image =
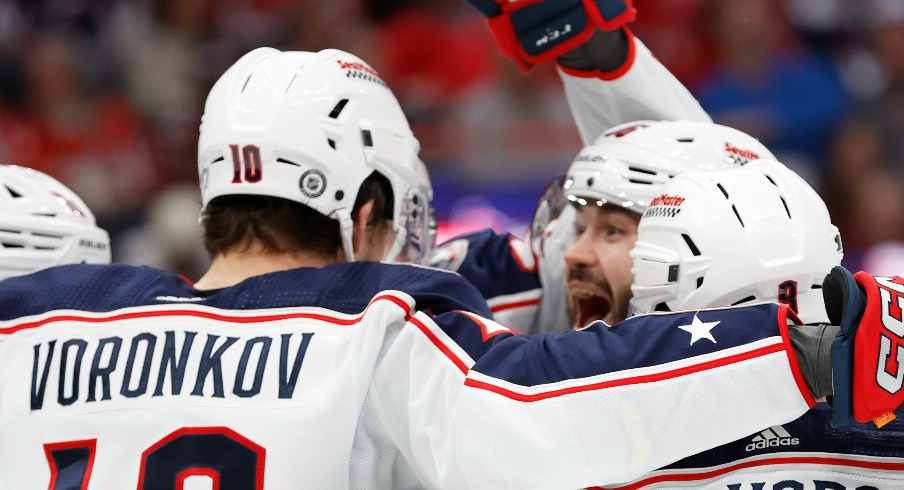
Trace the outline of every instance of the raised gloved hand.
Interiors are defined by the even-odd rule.
[[[880,425],[894,417],[890,415],[904,403],[904,318],[901,313],[904,306],[904,278],[876,277],[861,271],[854,275],[839,265],[824,279],[823,292],[829,320],[841,329],[832,346],[833,395],[832,399],[833,411],[832,425],[838,427],[873,420]]]
[[[503,55],[514,59],[523,71],[527,71],[534,65],[553,60],[587,42],[597,30],[612,31],[619,29],[635,18],[636,12],[630,0],[465,0],[488,18],[489,27]]]

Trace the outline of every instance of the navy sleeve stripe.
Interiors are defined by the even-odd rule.
[[[353,325],[360,321],[370,306],[379,301],[388,301],[397,305],[406,312],[406,320],[410,317],[411,307],[408,300],[392,294],[384,294],[374,298],[362,312],[356,315],[350,315],[315,313],[309,311],[264,315],[257,314],[245,315],[231,315],[204,307],[196,307],[199,309],[189,309],[182,307],[175,309],[164,305],[123,309],[111,314],[100,314],[95,316],[81,315],[54,314],[41,319],[0,328],[0,335],[12,334],[21,330],[31,329],[54,324],[60,322],[105,323],[140,318],[183,316],[203,318],[224,322],[243,324],[251,324],[302,318],[316,320],[343,326]],[[319,308],[300,307],[309,310],[314,309],[324,311],[330,311]]]
[[[866,459],[858,459],[854,456],[837,457],[829,454],[822,456],[806,456],[772,457],[747,461],[722,467],[711,471],[694,473],[683,472],[679,474],[662,474],[641,480],[624,486],[612,487],[604,487],[608,490],[634,490],[661,483],[676,482],[698,481],[702,484],[704,480],[719,477],[732,472],[744,469],[776,465],[794,465],[793,471],[803,470],[796,465],[822,465],[830,467],[824,471],[842,471],[847,467],[881,470],[904,471],[904,463],[885,462]],[[602,490],[602,487],[591,487],[587,490]],[[779,467],[772,471],[782,471]]]
[[[494,382],[501,381],[474,371],[464,384],[474,388],[487,390],[517,401],[526,402],[532,402],[580,392],[592,391],[675,378],[716,368],[738,363],[772,354],[785,352],[785,347],[781,339],[774,337],[767,345],[740,352],[714,358],[710,356],[701,356],[709,359],[704,361],[677,368],[654,373],[634,376],[620,376],[614,379],[584,384],[574,384],[574,380],[550,384],[538,390],[537,386],[527,387],[521,392],[514,390],[515,385],[509,384],[512,388],[504,387]],[[567,387],[557,388],[567,382]],[[590,381],[596,377],[586,379]]]

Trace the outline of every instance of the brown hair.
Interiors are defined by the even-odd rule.
[[[266,252],[279,253],[305,250],[327,257],[335,255],[342,246],[338,222],[305,205],[285,199],[267,196],[247,195],[220,196],[208,203],[202,214],[205,246],[211,257],[231,251],[244,251],[255,242],[262,244]],[[393,193],[388,179],[375,171],[361,184],[353,210],[353,215],[357,213],[362,205],[371,199],[375,200],[373,210],[368,219],[368,226],[378,225],[384,218],[393,219]]]

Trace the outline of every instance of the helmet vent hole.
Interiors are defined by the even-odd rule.
[[[253,75],[253,73],[251,74],[249,74],[244,83],[240,92],[240,93],[244,93],[244,92],[248,85]]]
[[[717,183],[716,185],[725,197],[727,200],[729,197],[729,195],[725,189],[722,185]]]
[[[667,278],[668,282],[671,283],[677,282],[678,278],[679,269],[679,265],[673,264],[669,266]]]
[[[732,209],[734,213],[742,227],[744,227],[744,225],[743,221],[740,216],[737,210],[735,205],[732,205]]]
[[[334,107],[329,115],[330,118],[337,119],[340,114],[343,110],[348,102],[348,99],[341,99]]]
[[[21,230],[8,229],[0,229],[0,233],[5,233],[20,234],[21,232]]]
[[[746,297],[731,304],[733,305],[730,306],[735,306],[752,301],[756,300],[756,299],[753,295]]]
[[[696,281],[696,286],[698,290],[703,285],[704,281],[704,277],[700,276],[702,277],[698,277]]]
[[[24,248],[24,245],[15,243],[3,242],[0,245],[4,248],[17,248],[19,249]]]
[[[792,217],[789,208],[785,199],[785,198],[780,196],[780,198],[785,209],[787,215],[790,220]]]
[[[656,171],[637,167],[632,166],[628,166],[629,171],[632,171],[649,175],[656,175],[657,173]]]
[[[330,147],[335,150],[336,148],[336,144],[334,140],[328,138],[327,141]]]
[[[225,158],[224,156],[220,156],[212,161],[211,164],[219,162],[225,160]]]
[[[665,302],[661,302],[655,306],[654,311],[661,312],[670,312],[671,310]]]
[[[629,178],[629,182],[634,184],[651,185],[653,184],[653,182],[646,180],[640,180],[635,178],[631,178],[630,180]]]
[[[373,147],[373,142],[372,135],[370,130],[362,130],[362,134],[363,142],[365,147]]]
[[[699,250],[691,238],[686,234],[682,234],[682,237],[687,245],[694,256],[700,256],[701,254]]]
[[[771,183],[777,187],[778,187],[777,183],[768,175],[764,175]]]
[[[680,143],[692,143],[694,142],[694,138],[677,138],[676,141]]]
[[[815,283],[811,285],[811,289],[822,289],[822,285],[818,283]]]
[[[4,186],[5,188],[12,198],[23,198],[22,194],[21,194],[8,186]]]
[[[277,158],[276,162],[292,165],[298,167],[302,166],[301,165],[297,163],[287,160],[283,158]]]

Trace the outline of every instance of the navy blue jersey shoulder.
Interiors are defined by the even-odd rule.
[[[539,276],[535,270],[525,270],[512,254],[509,241],[515,237],[508,233],[499,234],[489,228],[461,236],[443,245],[450,244],[454,241],[465,240],[468,244],[466,255],[456,270],[480,291],[485,299],[541,288]]]
[[[781,334],[779,324],[779,305],[764,303],[744,307],[665,313],[635,316],[610,327],[600,321],[594,322],[587,328],[561,334],[543,333],[532,336],[500,336],[493,349],[479,360],[472,369],[490,376],[524,386],[532,386],[594,376],[632,369],[662,365],[688,358],[707,355],[754,343]],[[700,335],[702,331],[689,328],[695,325],[704,325],[708,336]]]
[[[0,282],[0,319],[5,320],[62,309],[101,312],[134,306],[179,303],[198,304],[223,309],[242,310],[302,306],[321,307],[344,313],[360,313],[374,297],[386,290],[403,291],[416,300],[416,309],[438,314],[448,311],[465,310],[489,317],[489,309],[477,290],[457,274],[418,266],[364,262],[331,264],[321,268],[301,268],[252,277],[232,287],[209,291],[198,291],[177,275],[147,267],[138,267],[120,264],[102,265],[71,265],[57,267]]]

